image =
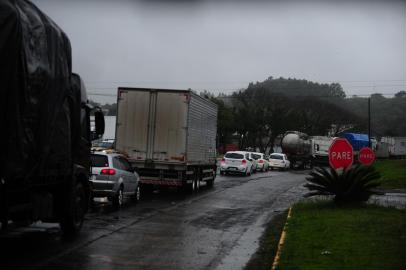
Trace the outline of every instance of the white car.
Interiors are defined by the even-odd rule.
[[[290,166],[290,162],[287,158],[286,154],[280,153],[272,153],[269,157],[269,166],[272,171],[274,168],[278,168],[284,170],[289,168]]]
[[[256,161],[257,162],[256,169],[258,171],[263,171],[261,172],[268,171],[269,167],[269,163],[268,158],[265,154],[261,153],[252,153],[253,157]]]
[[[257,171],[257,163],[258,163],[255,157],[254,158],[254,153],[252,152],[243,151],[246,153],[248,153],[248,157],[252,163],[252,173],[256,173]]]
[[[252,174],[253,170],[253,163],[248,152],[240,151],[228,151],[224,156],[220,163],[220,174],[223,175],[230,173],[238,174],[242,174],[247,176]]]

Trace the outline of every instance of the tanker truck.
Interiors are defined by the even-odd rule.
[[[313,165],[312,160],[312,143],[310,138],[307,134],[296,131],[287,131],[284,135],[281,140],[281,144],[282,152],[287,155],[291,165],[290,165],[292,169],[300,168],[305,169],[307,166],[312,167]]]
[[[84,85],[79,76],[71,72],[72,65],[70,41],[63,31],[48,17],[29,1],[23,0],[18,1],[9,0],[0,2],[0,86],[0,128],[0,220],[2,230],[9,226],[28,225],[35,221],[50,222],[59,222],[62,230],[66,234],[76,233],[81,227],[88,207],[91,190],[89,183],[90,161],[90,144],[92,139],[100,138],[104,131],[104,118],[100,108],[92,108],[88,102]],[[94,111],[94,130],[91,130],[90,114]]]

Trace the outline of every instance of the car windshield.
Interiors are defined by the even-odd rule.
[[[113,144],[113,142],[102,142],[98,145],[101,147],[106,148],[111,148]]]
[[[256,160],[260,159],[261,157],[261,155],[257,154],[252,154],[252,157]]]
[[[271,156],[270,154],[270,159],[274,159],[283,160],[283,156],[281,155],[272,154]]]
[[[108,160],[107,156],[103,155],[92,154],[91,157],[91,163],[92,167],[109,167]]]
[[[224,157],[226,158],[235,159],[243,159],[244,157],[244,155],[243,154],[235,153],[226,153]]]

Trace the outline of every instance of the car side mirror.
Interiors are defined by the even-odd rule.
[[[95,130],[93,131],[92,132],[91,136],[92,140],[100,139],[103,135],[105,130],[105,124],[104,117],[103,113],[100,108],[95,108],[94,114],[95,126]]]
[[[97,135],[102,136],[104,134],[105,128],[105,123],[104,116],[101,110],[97,110],[96,112],[95,110],[95,130]]]

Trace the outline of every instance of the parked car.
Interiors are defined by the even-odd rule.
[[[115,147],[114,146],[115,140],[113,139],[105,139],[99,144],[99,148],[100,147],[107,149],[111,149]]]
[[[287,158],[286,154],[280,153],[272,153],[269,158],[269,166],[271,170],[278,168],[284,170],[289,168],[290,166],[290,162]]]
[[[257,171],[260,171],[265,172],[263,171],[268,171],[269,167],[269,163],[268,158],[265,154],[261,153],[253,153],[252,155],[254,159],[257,163],[256,168]]]
[[[106,197],[111,201],[116,208],[120,207],[123,203],[125,197],[132,197],[136,202],[140,200],[140,196],[139,175],[134,171],[126,158],[120,154],[115,153],[95,152],[91,154],[92,172],[90,179],[92,187],[92,194],[93,198]]]
[[[107,149],[114,149],[115,144],[115,140],[113,139],[105,139],[100,142],[94,144],[92,148],[93,151],[101,151]]]
[[[225,154],[223,159],[221,160],[220,167],[220,174],[222,175],[230,173],[242,174],[247,176],[252,174],[253,170],[253,163],[248,152],[240,151],[230,151]]]
[[[244,152],[249,154],[249,159],[251,160],[252,164],[252,173],[256,173],[257,171],[257,163],[258,163],[254,156],[254,152]]]

